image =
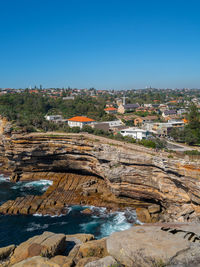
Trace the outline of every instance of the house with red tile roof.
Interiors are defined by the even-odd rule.
[[[75,117],[68,119],[68,125],[71,127],[78,127],[82,128],[85,125],[89,125],[95,122],[93,119],[83,116],[75,116]]]
[[[113,107],[107,107],[109,108],[105,108],[104,111],[108,114],[116,114],[117,113],[117,109]]]

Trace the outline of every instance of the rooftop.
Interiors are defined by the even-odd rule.
[[[117,110],[117,109],[113,107],[109,107],[104,109],[106,111],[113,111]]]
[[[76,116],[74,117],[73,117],[69,119],[68,120],[68,121],[83,122],[91,122],[95,120],[92,119],[87,117],[81,116]]]

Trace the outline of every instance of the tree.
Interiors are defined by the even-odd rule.
[[[188,126],[190,129],[194,129],[196,130],[198,129],[199,131],[200,127],[200,114],[198,110],[198,109],[195,104],[193,104],[190,107],[190,109],[189,113],[187,117],[188,121],[189,121]]]

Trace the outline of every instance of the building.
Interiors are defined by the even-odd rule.
[[[183,120],[169,120],[169,121],[164,123],[154,122],[148,122],[144,123],[143,128],[144,129],[160,136],[165,137],[169,135],[170,131],[174,128],[179,128],[179,129],[184,127],[185,123]]]
[[[62,100],[74,100],[76,98],[73,96],[67,96],[62,98],[64,99]]]
[[[164,118],[169,117],[171,118],[176,116],[177,115],[177,111],[172,109],[173,110],[167,110],[163,111],[162,115]]]
[[[78,116],[68,119],[68,125],[71,127],[78,127],[82,128],[85,125],[90,125],[95,122],[93,119],[82,116]]]
[[[149,122],[157,120],[159,118],[156,116],[148,116],[144,117],[138,117],[134,119],[134,124],[135,126],[140,125],[141,125],[146,122]]]
[[[56,122],[63,121],[63,119],[62,115],[46,115],[45,118],[46,120]]]
[[[139,140],[146,139],[149,134],[149,132],[145,130],[133,127],[129,127],[131,128],[124,129],[123,128],[120,132],[121,135],[125,136],[129,136],[137,140]]]
[[[182,108],[177,110],[177,114],[181,116],[182,115],[186,113],[187,113],[186,109]]]
[[[126,105],[121,104],[118,108],[118,113],[125,114],[123,113],[129,112],[136,111],[134,110],[140,107],[139,104],[135,103],[137,104],[124,104]]]
[[[124,128],[124,125],[121,120],[114,120],[116,121],[111,121],[97,122],[93,123],[92,127],[96,129],[100,129],[106,131],[114,132],[118,131],[117,132],[123,128]]]
[[[107,107],[109,108],[105,108],[104,111],[108,114],[116,114],[117,113],[117,109],[113,107]]]

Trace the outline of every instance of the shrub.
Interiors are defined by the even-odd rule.
[[[184,154],[189,155],[200,155],[200,151],[196,150],[191,150],[189,151],[184,151]]]

